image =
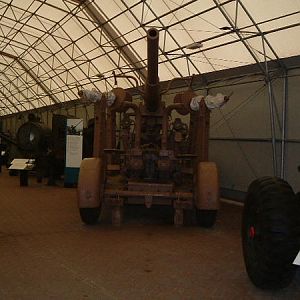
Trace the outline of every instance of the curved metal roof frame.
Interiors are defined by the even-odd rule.
[[[112,0],[105,2],[98,0],[0,0],[0,90],[1,106],[0,115],[5,115],[77,99],[77,90],[79,86],[107,91],[115,84],[112,73],[131,75],[144,82],[146,75],[145,65],[146,57],[145,33],[148,27],[155,27],[159,29],[161,37],[160,42],[160,80],[169,80],[175,77],[183,77],[225,69],[256,63],[269,81],[268,61],[273,60],[277,61],[280,68],[286,70],[280,58],[299,55],[300,47],[298,40],[299,32],[300,0],[273,1],[266,0]],[[135,81],[120,77],[117,84],[125,88],[135,86]]]

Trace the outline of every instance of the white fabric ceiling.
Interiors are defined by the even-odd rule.
[[[224,69],[297,55],[300,51],[300,0],[193,0],[110,0],[106,1],[96,0],[0,0],[0,92],[1,106],[0,115],[5,115],[56,103],[78,99],[77,87],[96,88],[102,91],[108,90],[115,84],[111,73],[132,75],[142,82],[145,78],[146,40],[146,30],[150,27],[156,27],[160,32],[159,75],[161,80],[165,80]],[[125,88],[133,86],[134,81],[120,78],[117,85]],[[191,49],[186,46],[197,43],[202,44],[201,48]]]

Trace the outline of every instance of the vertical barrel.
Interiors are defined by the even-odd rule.
[[[158,30],[154,28],[150,28],[147,33],[147,78],[145,88],[145,99],[144,99],[147,110],[151,112],[154,112],[158,110],[160,101],[160,91],[159,87],[158,68],[158,52],[159,34]]]

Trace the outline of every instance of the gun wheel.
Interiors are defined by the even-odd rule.
[[[243,253],[246,269],[249,277],[253,284],[262,289],[278,289],[283,288],[289,285],[293,279],[296,267],[292,264],[299,250],[299,226],[297,218],[299,217],[299,206],[295,195],[292,189],[288,183],[278,178],[268,177],[263,177],[252,182],[248,190],[243,211],[242,224],[242,239]]]
[[[86,224],[89,225],[93,225],[97,223],[101,211],[100,207],[95,207],[97,208],[81,208],[79,209],[80,211],[81,220]]]
[[[207,228],[211,228],[215,224],[217,215],[217,210],[211,210],[197,209],[196,213],[197,223],[199,226]]]
[[[196,184],[195,193],[196,222],[199,226],[207,228],[212,228],[216,221],[217,212],[220,205],[219,192],[219,179],[217,165],[213,162],[199,162],[197,168],[196,178],[195,186]]]
[[[78,205],[81,219],[85,224],[90,225],[97,223],[102,208],[103,196],[103,192],[101,187],[104,180],[104,174],[102,164],[102,160],[99,158],[85,158],[81,163],[78,182],[77,191]]]

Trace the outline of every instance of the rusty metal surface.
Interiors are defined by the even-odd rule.
[[[190,102],[192,98],[196,96],[195,92],[189,89],[190,90],[184,91],[186,92],[176,94],[174,98],[174,103],[178,105],[175,109],[180,113],[180,114],[185,115],[191,112],[190,106]]]
[[[99,207],[102,200],[101,189],[102,191],[101,185],[98,183],[103,181],[103,172],[101,172],[103,165],[103,161],[99,158],[87,158],[82,161],[79,175],[77,191],[78,206],[85,208]]]
[[[138,196],[143,197],[150,195],[154,197],[161,197],[177,199],[193,199],[193,193],[189,192],[168,192],[148,191],[139,191],[123,190],[115,189],[117,190],[110,189],[106,189],[105,191],[105,195],[107,196],[111,196],[118,195],[122,197]]]
[[[151,196],[151,207],[155,206],[156,205],[164,206],[168,206],[172,207],[173,200],[171,198],[167,198],[159,197],[161,198],[155,197],[154,199],[152,195],[149,195],[150,198]],[[128,204],[133,205],[137,205],[141,206],[142,205],[146,206],[147,201],[144,199],[146,199],[148,195],[144,196],[132,196],[127,198],[125,202],[126,206]]]
[[[175,210],[174,217],[174,225],[177,226],[182,226],[184,222],[183,209],[176,208]]]
[[[197,156],[198,154],[199,161],[208,161],[208,144],[209,146],[208,140],[209,134],[210,116],[210,112],[208,108],[206,106],[204,101],[203,99],[200,103],[199,117],[198,121],[198,125],[196,129],[195,140],[197,141],[196,150]]]
[[[197,167],[197,182],[196,180],[197,190],[196,207],[199,209],[209,210],[210,209],[212,210],[219,209],[220,205],[219,184],[219,180],[218,171],[215,163],[211,162],[200,162]]]
[[[174,189],[174,183],[159,183],[149,182],[133,181],[129,181],[128,184],[128,190],[133,191],[141,191],[150,193],[155,192],[172,192]]]
[[[116,99],[116,100],[111,108],[111,110],[119,111],[122,110],[123,106],[125,102],[132,102],[132,97],[126,90],[117,87],[112,90],[112,93],[115,95]]]
[[[93,156],[96,157],[101,157],[103,154],[103,150],[105,147],[105,141],[106,125],[105,118],[106,108],[105,103],[106,102],[102,101],[101,102],[95,103],[94,108],[95,119],[94,128],[94,133],[93,152]]]
[[[159,34],[158,30],[154,28],[150,28],[147,33],[147,77],[145,89],[145,103],[148,111],[153,112],[157,111],[160,104],[160,93],[158,73],[158,54]]]
[[[104,189],[100,197],[104,197],[108,205],[114,207],[112,222],[119,225],[122,219],[118,209],[129,204],[135,203],[142,204],[149,208],[155,205],[169,205],[175,209],[174,220],[176,225],[182,225],[183,210],[190,210],[201,207],[196,202],[198,198],[204,199],[199,191],[200,184],[195,185],[198,177],[197,172],[197,166],[200,161],[208,161],[208,140],[210,112],[203,101],[200,104],[200,110],[195,112],[190,109],[190,103],[195,95],[189,84],[188,90],[175,96],[173,103],[167,105],[161,101],[160,85],[158,75],[158,66],[159,34],[157,29],[151,27],[147,32],[147,66],[148,74],[145,84],[144,91],[139,90],[143,99],[139,104],[132,102],[132,97],[124,90],[120,88],[114,88],[112,92],[114,102],[106,103],[106,97],[102,98],[100,103],[96,103],[95,110],[96,114],[95,133],[95,156],[103,158],[104,174],[99,184]],[[176,111],[180,115],[190,114],[190,122],[180,117],[173,118],[172,113]],[[205,180],[204,191],[208,190],[211,183]],[[215,189],[215,181],[212,185]],[[213,207],[211,201],[209,206]]]

